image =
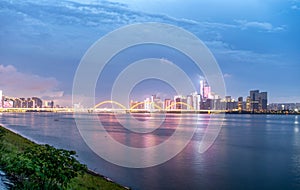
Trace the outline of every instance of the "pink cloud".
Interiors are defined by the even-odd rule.
[[[4,66],[6,65],[0,65],[0,90],[3,90],[4,95],[8,96],[23,97],[30,97],[34,96],[41,97],[45,96],[54,98],[63,96],[63,91],[58,90],[59,81],[52,77],[43,77],[38,75],[34,75],[18,71],[14,66],[10,65]]]

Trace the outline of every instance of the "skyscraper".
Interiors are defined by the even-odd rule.
[[[259,92],[259,90],[253,90],[251,91],[250,92],[251,107],[251,111],[267,111],[267,101],[268,103],[267,96],[267,92]]]
[[[181,95],[177,95],[175,96],[174,97],[174,102],[176,103],[175,108],[176,109],[186,109],[187,106],[181,103],[187,103],[186,97],[185,97]]]
[[[204,80],[200,80],[200,94],[202,99],[204,95],[204,91],[205,81]]]
[[[259,110],[262,111],[267,111],[267,103],[268,101],[267,96],[267,92],[262,92],[260,93],[259,102]]]
[[[211,92],[211,88],[208,84],[206,80],[200,80],[200,91],[201,99],[204,100],[208,99],[209,95],[210,97]]]
[[[243,106],[243,97],[239,97],[238,100],[238,110],[241,111],[244,109]]]
[[[250,91],[251,107],[251,111],[258,111],[259,109],[259,90],[253,90],[251,91]]]
[[[247,96],[246,101],[246,111],[251,111],[251,100],[250,96]]]
[[[152,105],[151,107],[152,104],[149,98],[146,98],[144,101],[144,109],[148,110],[152,109]]]
[[[201,96],[200,94],[197,94],[197,92],[193,92],[195,93],[192,93],[193,99],[193,108],[196,110],[200,110]]]
[[[41,99],[37,97],[32,97],[32,100],[34,104],[33,105],[34,108],[42,108],[43,103]]]
[[[195,108],[193,106],[193,96],[192,95],[188,95],[187,98],[187,102],[186,102],[188,106],[187,105],[187,110],[194,110]]]

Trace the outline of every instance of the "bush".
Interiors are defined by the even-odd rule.
[[[0,140],[2,140],[2,138],[5,134],[6,133],[4,129],[0,128]]]
[[[2,145],[3,139],[4,137],[6,132],[1,128],[0,129],[0,150],[1,152],[4,148],[3,143]],[[1,159],[1,154],[0,157]]]
[[[70,151],[61,149],[57,149],[49,145],[36,145],[31,148],[27,148],[24,152],[20,153],[9,159],[8,164],[5,168],[6,172],[13,177],[16,184],[15,188],[18,189],[65,189],[70,181],[87,170],[86,166],[79,163],[74,157],[76,153],[75,151]]]

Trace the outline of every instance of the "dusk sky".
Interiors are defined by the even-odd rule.
[[[4,95],[23,97],[37,96],[53,100],[62,105],[71,105],[72,86],[74,75],[82,57],[91,45],[104,35],[120,27],[130,24],[148,22],[159,22],[175,25],[191,32],[204,42],[213,53],[222,71],[225,81],[227,93],[235,98],[241,96],[246,97],[250,90],[258,89],[269,93],[269,102],[300,102],[300,62],[300,0],[251,0],[247,1],[229,0],[222,1],[218,0],[201,1],[195,0],[160,0],[124,0],[98,1],[82,0],[58,1],[0,0],[0,90],[3,90]],[[145,82],[148,91],[138,87],[141,98],[151,93],[159,93],[160,89],[154,87],[161,86],[161,93],[171,90],[164,84]],[[180,57],[155,55],[176,62]],[[197,85],[199,79],[194,74],[190,68],[192,81]],[[190,72],[188,67],[186,72]]]

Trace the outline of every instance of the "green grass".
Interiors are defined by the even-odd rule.
[[[33,142],[0,126],[0,164],[2,164],[2,168],[4,168],[5,163],[5,159],[8,158],[13,157],[19,153],[23,152],[26,149],[37,145]],[[71,181],[68,189],[73,190],[79,189],[86,190],[124,190],[125,188],[117,184],[107,180],[103,177],[92,172],[85,172],[84,174],[73,179]]]
[[[84,175],[73,179],[70,184],[71,185],[70,189],[83,189],[96,190],[100,190],[117,189],[115,190],[122,189],[126,189],[115,183],[108,181],[102,177],[86,173]]]

